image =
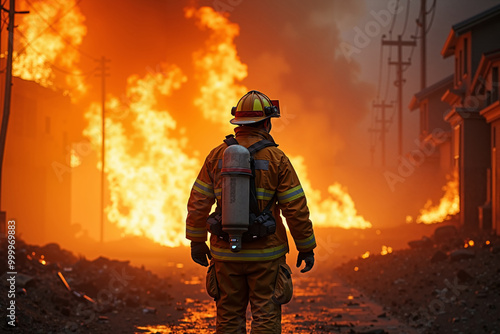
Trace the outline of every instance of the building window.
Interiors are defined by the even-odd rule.
[[[461,49],[459,52],[459,79],[461,83],[463,76],[463,70],[462,72],[463,66],[463,52]]]
[[[499,98],[499,74],[498,67],[493,67],[492,70],[492,85],[491,102],[494,102],[498,100]]]
[[[464,38],[464,56],[463,69],[463,73],[465,76],[468,72],[468,39],[466,38]]]

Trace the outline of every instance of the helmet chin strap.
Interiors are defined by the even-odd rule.
[[[271,132],[272,126],[271,120],[269,118],[264,122],[266,122],[265,125],[265,130],[269,133]]]

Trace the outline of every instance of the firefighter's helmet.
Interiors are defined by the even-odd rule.
[[[271,117],[280,117],[279,100],[271,100],[264,94],[258,91],[252,90],[243,96],[238,102],[236,107],[232,107],[231,114],[235,117],[229,122],[232,124],[239,125],[243,125],[255,123],[262,121]]]

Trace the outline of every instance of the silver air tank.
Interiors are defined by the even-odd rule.
[[[223,155],[222,168],[221,172],[222,180],[222,228],[224,232],[228,233],[231,251],[236,252],[241,251],[242,234],[248,230],[249,224],[249,204],[250,178],[252,175],[250,164],[250,153],[244,146],[238,145],[231,145],[226,148]]]

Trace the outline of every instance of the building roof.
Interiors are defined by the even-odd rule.
[[[453,83],[454,74],[452,74],[439,81],[425,88],[413,95],[413,96],[408,107],[412,111],[419,108],[421,102],[426,98],[442,89],[448,87],[452,87]]]
[[[500,49],[496,49],[489,52],[484,53],[481,58],[479,65],[470,87],[470,91],[473,92],[477,85],[482,84],[487,73],[490,69],[492,62],[500,60]]]
[[[456,24],[452,26],[451,30],[443,47],[441,54],[444,59],[454,54],[454,50],[456,42],[458,37],[471,29],[476,26],[499,16],[500,16],[500,4],[489,9],[471,17]]]

